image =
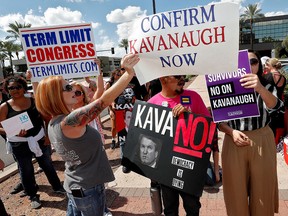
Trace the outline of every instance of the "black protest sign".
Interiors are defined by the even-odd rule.
[[[122,162],[123,165],[140,174],[160,183],[193,195],[201,196],[203,189],[209,160],[211,151],[211,146],[216,127],[211,118],[200,115],[189,113],[183,113],[178,118],[174,118],[172,114],[172,109],[140,101],[135,102],[126,142]]]

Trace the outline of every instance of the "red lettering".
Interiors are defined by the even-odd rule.
[[[134,48],[136,41],[137,43],[137,39],[136,39],[132,41],[129,41],[130,52],[136,54],[138,54],[138,52],[135,48],[135,46]]]
[[[206,144],[211,145],[216,127],[215,123],[211,122],[206,118],[202,116],[196,116],[192,114],[189,115],[188,120],[184,118],[184,114],[181,114],[178,119],[175,134],[174,142],[173,151],[176,152],[196,157],[201,158],[203,154],[202,152],[206,145]],[[181,143],[181,146],[178,144]],[[182,132],[182,137],[181,135]]]
[[[55,57],[58,61],[59,60],[63,59],[63,55],[61,47],[57,46],[54,48],[55,56]]]
[[[188,147],[189,140],[192,127],[192,124],[194,116],[193,115],[189,115],[188,123],[188,127],[186,127],[186,123],[184,118],[184,114],[183,113],[179,116],[176,129],[175,136],[174,144],[176,144],[176,146],[179,142],[180,133],[182,130],[182,135],[183,145],[186,147]]]
[[[202,158],[202,152],[200,152],[189,149],[177,146],[173,146],[173,151],[176,152],[192,156],[200,158]]]
[[[38,61],[42,62],[45,61],[46,57],[45,59],[45,51],[44,53],[43,49],[39,48],[40,49],[36,49],[36,53]]]
[[[87,53],[88,56],[90,57],[94,57],[96,55],[93,43],[88,43],[86,46],[88,52]],[[85,57],[84,55],[83,57]]]
[[[149,52],[149,50],[146,45],[144,37],[141,42],[141,44],[139,52],[142,53],[143,53],[143,50],[141,49],[146,49],[146,52]],[[145,52],[145,51],[144,50],[144,52]]]
[[[73,58],[79,58],[78,52],[78,48],[77,50],[78,46],[77,45],[73,45],[71,46],[72,50],[72,54]]]
[[[208,42],[205,41],[205,35],[204,35],[206,32],[211,33],[211,29],[204,29],[201,34],[201,42],[202,40],[203,44],[208,45],[212,43],[212,36],[210,35],[206,36],[209,38]]]
[[[153,36],[153,44],[151,43],[150,38],[151,37],[146,37],[148,43],[150,47],[151,51],[154,51],[154,47],[155,41],[156,36]]]
[[[71,51],[70,46],[64,46],[62,47],[64,58],[65,59],[71,59],[72,58],[72,54]]]
[[[222,26],[220,27],[221,29],[221,33],[218,34],[218,27],[216,27],[214,28],[215,32],[215,43],[219,43],[218,40],[218,36],[220,36],[221,37],[220,42],[225,42],[225,29],[224,31],[225,27],[226,26]]]
[[[37,58],[35,57],[35,53],[33,49],[27,49],[26,54],[27,54],[27,58],[30,63],[32,63],[36,62]]]
[[[46,57],[46,60],[54,60],[55,59],[54,54],[54,49],[53,51],[52,47],[48,47],[50,48],[46,48],[44,49]]]
[[[168,48],[162,35],[161,34],[159,38],[158,51],[162,50],[161,49],[161,46],[163,46],[165,51],[166,50],[168,49]]]
[[[208,137],[209,129],[208,131],[209,126],[206,118],[202,117],[198,117],[194,119],[193,124],[192,131],[190,137],[190,147],[193,149],[197,150],[201,150],[205,147],[207,138]],[[199,134],[199,130],[197,130],[197,127],[200,125],[198,124],[203,124],[203,126],[204,126],[202,135]],[[201,141],[199,145],[195,145],[195,138],[197,134],[197,138],[201,136]]]

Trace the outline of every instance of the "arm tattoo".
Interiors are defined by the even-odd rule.
[[[77,109],[72,112],[67,116],[66,116],[64,120],[64,124],[67,125],[74,127],[78,126],[82,126],[86,125],[91,121],[97,117],[105,107],[103,107],[103,104],[98,100],[96,101],[91,103],[87,105]]]

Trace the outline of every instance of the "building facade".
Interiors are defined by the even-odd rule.
[[[253,32],[252,36],[253,40],[253,49],[259,52],[262,56],[266,56],[273,57],[273,51],[277,46],[281,45],[282,41],[288,36],[288,15],[283,15],[281,16],[277,16],[254,19],[253,28],[252,27]],[[250,49],[251,47],[250,40],[251,36],[250,29],[250,20],[248,20],[244,23],[240,24],[240,29],[239,46],[240,50],[245,49]]]

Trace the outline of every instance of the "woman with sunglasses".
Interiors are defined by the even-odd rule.
[[[97,88],[96,90],[92,96],[90,96],[85,87],[83,84],[76,82],[72,82],[70,83],[73,87],[75,90],[75,98],[77,99],[77,103],[73,106],[73,110],[84,106],[101,97],[104,91],[104,82],[102,73],[100,73],[97,77],[97,83],[95,82],[96,86],[97,84]],[[103,145],[105,144],[105,140],[104,135],[102,128],[101,122],[100,121],[101,119],[99,114],[97,118],[93,119],[89,124],[92,128],[93,127],[98,130],[101,136],[102,141]],[[96,62],[99,68],[100,68],[100,60],[96,58]]]
[[[276,165],[276,151],[272,129],[268,126],[270,119],[270,114],[283,107],[283,102],[277,98],[277,93],[276,88],[267,82],[262,76],[263,71],[259,55],[249,50],[248,54],[250,61],[252,73],[244,75],[240,80],[244,88],[251,88],[255,89],[260,115],[259,117],[251,117],[227,121],[219,124],[219,129],[225,133],[225,137],[223,143],[222,153],[223,185],[224,199],[226,206],[227,212],[229,216],[273,216],[274,212],[278,212],[278,189]]]
[[[109,112],[111,123],[111,134],[112,138],[111,145],[111,149],[114,149],[116,146],[116,139],[117,134],[116,125],[116,119],[114,105],[114,100],[109,106]],[[118,68],[111,72],[111,75],[109,80],[106,84],[105,86],[105,90],[109,89],[111,86],[117,82],[124,72],[124,71],[119,68]]]
[[[66,81],[60,76],[52,76],[40,81],[37,90],[35,97],[37,107],[44,116],[53,116],[48,127],[48,135],[58,154],[62,157],[65,162],[65,174],[64,187],[67,192],[68,199],[67,216],[81,215],[94,216],[103,216],[105,204],[105,188],[104,183],[112,181],[115,179],[111,168],[98,131],[90,126],[89,122],[96,118],[106,107],[110,105],[113,101],[123,90],[134,76],[134,65],[138,63],[139,59],[138,55],[132,54],[128,54],[121,60],[121,65],[126,71],[121,77],[118,82],[102,94],[100,98],[80,108],[73,110],[73,106],[78,102],[75,96],[75,89]]]
[[[25,93],[27,90],[27,84],[25,78],[13,76],[5,79],[4,84],[4,89],[10,94],[11,98],[7,102],[2,104],[0,108],[0,122],[4,120],[20,114],[24,112],[27,112],[34,127],[28,130],[21,130],[17,136],[7,138],[7,144],[8,148],[7,151],[11,150],[12,153],[18,164],[18,166],[22,184],[26,193],[29,197],[31,201],[31,207],[34,209],[41,207],[41,203],[37,194],[38,187],[35,180],[33,163],[31,158],[35,157],[40,166],[43,170],[49,182],[52,186],[54,191],[58,193],[65,193],[60,181],[55,170],[50,157],[51,153],[51,149],[48,143],[49,141],[45,134],[44,122],[42,117],[36,108],[34,99],[25,97]],[[5,134],[4,128],[0,127],[0,133]]]
[[[75,82],[70,83],[75,89],[75,96],[78,102],[73,106],[73,110],[82,107],[99,98],[103,94],[104,90],[104,83],[102,74],[100,73],[97,77],[97,88],[91,98],[89,97],[86,88],[81,83]],[[98,115],[98,117],[92,120],[88,125],[92,127],[99,131],[103,145],[105,144],[105,139],[101,123],[99,122],[99,118],[101,121],[100,115]],[[112,216],[112,214],[107,207],[106,203],[105,206],[104,212],[105,212],[104,216]],[[97,63],[100,68],[100,62],[97,58],[96,64]]]

